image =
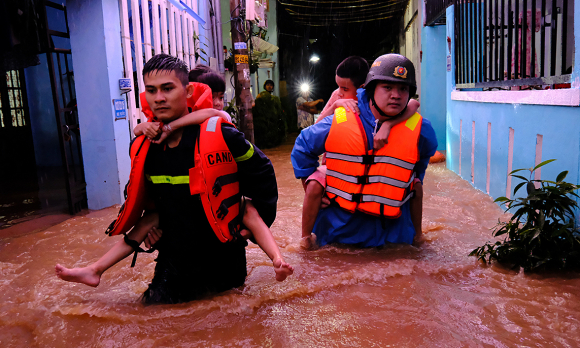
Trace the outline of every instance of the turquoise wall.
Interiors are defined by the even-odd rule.
[[[447,167],[458,174],[467,181],[472,182],[474,187],[486,193],[488,124],[491,123],[490,187],[489,194],[494,198],[506,195],[507,181],[509,128],[514,129],[513,156],[513,169],[534,167],[536,155],[536,140],[538,134],[543,135],[542,160],[557,159],[557,161],[542,168],[541,179],[554,180],[559,172],[569,170],[567,181],[578,184],[580,180],[579,176],[580,154],[580,111],[578,107],[488,103],[459,101],[451,100],[451,92],[455,89],[454,69],[446,73],[447,105],[447,122],[446,133]],[[453,33],[454,6],[447,8],[447,32],[452,39],[452,51],[454,46]],[[512,195],[514,187],[521,181],[513,177],[509,190]],[[579,38],[580,28],[575,24],[575,36]],[[472,146],[474,142],[473,160],[474,174],[472,178]],[[575,6],[575,17],[578,21],[579,6]],[[575,63],[577,67],[579,53],[576,47]],[[573,76],[578,80],[578,73],[575,69]],[[523,190],[518,192],[518,196],[525,194]],[[461,169],[459,149],[461,145]]]
[[[431,121],[437,137],[438,145],[438,150],[445,150],[446,138],[446,89],[442,87],[446,84],[446,58],[448,49],[446,42],[446,26],[427,26],[422,28],[421,37],[421,42],[423,54],[421,65],[421,90],[419,91],[422,116]]]

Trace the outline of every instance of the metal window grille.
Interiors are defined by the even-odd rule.
[[[455,0],[455,62],[456,85],[457,89],[480,88],[509,88],[519,86],[519,88],[558,88],[569,87],[573,65],[574,45],[573,24],[574,0]]]
[[[27,116],[25,112],[27,109],[25,97],[23,89],[23,73],[19,69],[5,72],[5,82],[0,80],[0,127],[23,127],[27,125]]]
[[[445,16],[447,7],[453,4],[454,0],[426,0],[425,3],[425,26],[442,25],[446,23],[446,19]]]
[[[194,39],[194,34],[199,34],[199,17],[194,16],[189,10],[198,8],[198,0],[119,0],[123,54],[125,77],[134,79],[135,84],[134,89],[129,92],[127,100],[130,117],[130,126],[132,130],[142,119],[140,109],[138,93],[146,90],[143,83],[142,70],[144,65],[154,54],[166,53],[184,60],[192,69],[195,65],[195,57],[196,49]],[[129,22],[129,11],[131,11],[131,28]]]

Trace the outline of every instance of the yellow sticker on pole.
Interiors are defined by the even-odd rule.
[[[248,55],[235,55],[235,63],[238,64],[248,64],[249,60]]]

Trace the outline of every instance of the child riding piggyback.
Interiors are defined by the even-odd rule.
[[[337,66],[335,80],[338,87],[333,93],[315,123],[319,122],[326,117],[334,114],[337,108],[342,107],[355,113],[359,114],[357,95],[357,90],[364,87],[365,80],[369,71],[368,61],[360,56],[350,56],[344,60]],[[325,156],[323,155],[322,162],[315,172],[303,181],[305,192],[302,219],[302,246],[307,249],[313,248],[315,244],[315,237],[312,233],[316,219],[321,206],[326,206],[330,202],[324,197],[326,185],[326,173]],[[388,141],[388,136],[392,127],[401,122],[407,121],[417,110],[419,106],[419,102],[413,99],[409,103],[405,112],[402,117],[388,121],[376,126],[373,141],[375,149],[381,149]]]

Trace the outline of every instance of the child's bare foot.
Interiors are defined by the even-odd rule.
[[[287,263],[286,263],[280,258],[273,260],[274,269],[275,267],[276,279],[278,281],[283,281],[289,276],[293,274],[293,267]]]
[[[69,269],[58,264],[55,267],[56,276],[61,279],[67,281],[81,283],[93,287],[97,287],[100,282],[100,275],[96,274],[98,273],[90,267],[78,268]]]

